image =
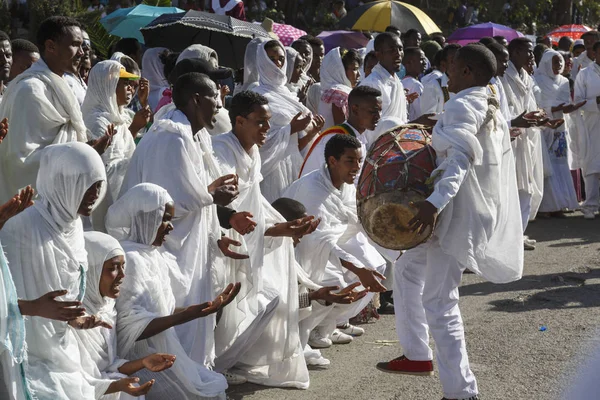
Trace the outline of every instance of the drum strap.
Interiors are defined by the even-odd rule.
[[[442,79],[438,77],[437,81],[443,93],[444,100],[444,104],[449,101],[450,97],[449,91],[447,86],[442,86]]]
[[[489,85],[488,83],[488,87],[492,93],[495,97],[499,97],[498,96],[496,89],[494,85],[490,83]]]

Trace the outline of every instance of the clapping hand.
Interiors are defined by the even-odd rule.
[[[253,232],[257,224],[256,222],[252,220],[253,216],[250,212],[236,212],[230,217],[229,223],[233,229],[243,236],[249,233]]]
[[[113,329],[111,325],[103,321],[98,317],[94,315],[86,316],[78,317],[72,320],[68,321],[68,324],[72,327],[76,329],[82,330],[93,329],[97,327],[101,327],[109,329]]]
[[[291,120],[290,124],[291,130],[291,134],[303,131],[308,127],[312,120],[311,116],[310,114],[303,116],[301,111]]]
[[[564,119],[555,119],[553,120],[549,120],[543,125],[552,129],[556,129],[565,123]]]
[[[316,227],[313,228],[313,224],[314,216],[308,216],[302,218],[287,222],[278,223],[268,229],[265,233],[266,236],[281,237],[281,236],[286,237],[299,238],[315,230]]]
[[[113,124],[109,124],[104,135],[100,138],[94,141],[88,143],[97,151],[100,156],[108,149],[112,142],[112,138],[116,131],[116,130]]]
[[[144,78],[140,78],[139,83],[138,90],[137,95],[138,93],[138,98],[140,102],[144,108],[148,105],[148,100],[150,88],[150,85],[148,79]]]
[[[230,238],[224,235],[218,242],[218,246],[221,251],[225,256],[230,258],[239,260],[243,259],[247,259],[250,257],[247,255],[238,253],[231,250],[228,246],[241,246],[241,243]]]
[[[329,303],[348,304],[355,302],[363,298],[369,292],[369,288],[359,292],[354,291],[355,288],[361,285],[360,281],[350,285],[337,293],[332,293],[340,288],[337,286],[331,286],[320,288],[320,289],[309,294],[309,298],[312,300],[323,300]]]
[[[26,188],[22,189],[14,196],[8,201],[2,205],[0,205],[0,230],[8,220],[21,212],[27,208],[34,204],[33,199],[35,192],[31,186],[27,186]]]
[[[115,382],[114,392],[123,392],[135,397],[143,396],[149,392],[156,380],[153,379],[139,386],[134,385],[139,382],[139,377],[127,377],[119,380]]]
[[[131,133],[135,136],[141,130],[151,121],[153,115],[151,110],[149,106],[146,106],[135,113],[134,117],[131,123],[129,129]]]
[[[415,92],[411,93],[406,94],[406,99],[408,103],[408,104],[412,104],[419,96],[419,94]]]
[[[147,356],[142,359],[142,363],[145,368],[150,371],[155,372],[160,372],[164,370],[168,369],[172,367],[176,359],[175,355],[166,354],[162,353],[157,353]]]
[[[574,104],[569,104],[563,107],[563,113],[568,114],[573,112],[577,110],[587,103],[587,102],[585,99],[584,101]]]
[[[4,119],[0,121],[0,144],[4,140],[8,133],[9,123],[8,125],[8,120],[9,119],[5,118]]]
[[[529,113],[525,111],[517,117],[511,121],[511,127],[518,128],[529,128],[537,126],[537,112]]]
[[[230,204],[239,194],[238,185],[238,178],[236,174],[228,174],[217,179],[208,186],[208,191],[212,196],[215,204],[223,206]]]

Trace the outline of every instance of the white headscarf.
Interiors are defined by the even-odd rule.
[[[218,56],[215,50],[207,46],[199,44],[195,44],[190,46],[183,50],[177,59],[176,64],[185,59],[200,59],[208,62],[211,58],[215,58],[217,62],[219,61]]]
[[[256,86],[259,80],[259,76],[257,66],[257,51],[260,45],[268,41],[268,39],[262,37],[258,37],[249,42],[246,48],[244,62],[244,78],[243,85],[241,89],[242,91],[249,90]]]
[[[221,15],[225,15],[225,13],[231,11],[238,4],[242,2],[242,0],[230,0],[224,5],[226,6],[221,6],[221,1],[219,0],[212,0],[212,8],[215,13]]]
[[[321,77],[321,89],[322,93],[331,89],[341,91],[347,94],[352,90],[352,85],[346,75],[346,73],[339,47],[333,49],[324,57],[320,73]]]
[[[538,105],[546,110],[552,107],[562,104],[571,104],[569,81],[562,74],[564,67],[564,61],[563,57],[559,52],[552,50],[547,50],[544,54],[540,63],[534,74],[534,78],[542,94],[537,99]],[[553,60],[556,56],[563,60],[563,68],[556,75],[553,70]]]
[[[293,83],[290,82],[295,68],[295,64],[297,59],[301,57],[297,51],[291,47],[285,47],[286,57],[286,71],[287,83],[291,85],[297,85],[299,82]]]
[[[148,80],[150,89],[148,100],[149,105],[153,111],[155,110],[162,96],[163,90],[170,88],[170,84],[164,74],[164,65],[160,58],[161,54],[168,50],[167,48],[161,47],[146,49],[142,59],[142,76]]]

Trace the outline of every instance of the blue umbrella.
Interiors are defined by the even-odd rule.
[[[157,7],[145,5],[137,5],[139,6],[128,8],[121,8],[102,18],[100,21],[109,34],[124,38],[136,38],[140,43],[144,43],[144,39],[139,29],[144,27],[161,15],[166,14],[180,13],[185,11],[175,7]]]

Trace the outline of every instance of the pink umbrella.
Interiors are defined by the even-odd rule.
[[[301,30],[289,25],[276,23],[274,21],[273,26],[273,31],[279,38],[283,45],[290,46],[294,41],[308,33],[302,30]]]

